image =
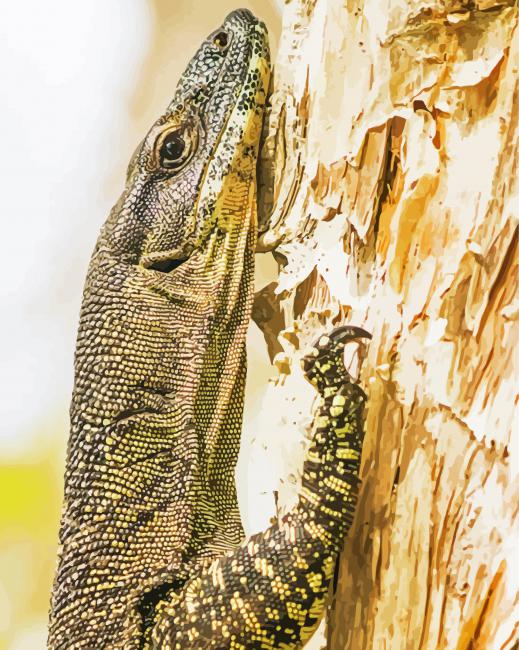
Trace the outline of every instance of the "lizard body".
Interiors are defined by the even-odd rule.
[[[256,232],[256,159],[269,76],[266,27],[244,9],[233,12],[199,49],[181,78],[172,103],[139,146],[129,165],[126,188],[101,231],[88,271],[78,332],[59,559],[51,603],[49,648],[201,648],[298,647],[318,620],[338,545],[351,517],[360,452],[363,392],[345,378],[337,358],[344,340],[366,335],[360,329],[344,332],[308,358],[306,371],[322,393],[320,422],[304,472],[304,488],[298,506],[280,527],[275,527],[239,546],[243,534],[237,506],[234,473],[239,446],[246,366],[245,339],[251,310]],[[301,558],[293,573],[291,554]],[[259,587],[250,590],[249,578]]]
[[[138,647],[142,624],[138,606],[146,595],[162,585],[186,580],[189,566],[239,543],[242,537],[234,483],[234,468],[239,447],[245,372],[245,340],[251,307],[256,220],[255,209],[255,163],[269,73],[266,28],[247,11],[234,12],[201,46],[180,80],[172,103],[151,129],[130,162],[126,188],[102,230],[89,267],[79,323],[65,486],[65,502],[60,534],[62,549],[53,593],[49,646],[54,647]]]

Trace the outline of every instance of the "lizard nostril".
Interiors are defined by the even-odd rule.
[[[219,31],[213,38],[213,42],[215,45],[223,50],[224,49],[228,46],[229,42],[229,38],[228,34],[224,31]]]

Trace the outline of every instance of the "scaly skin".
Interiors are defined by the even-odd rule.
[[[78,334],[67,463],[59,565],[53,589],[49,648],[138,648],[142,640],[143,609],[170,585],[182,583],[197,563],[239,543],[243,536],[236,500],[234,470],[239,447],[245,373],[245,339],[251,309],[256,232],[255,187],[256,156],[269,75],[267,31],[248,11],[231,13],[220,28],[204,42],[184,73],[167,112],[154,124],[130,163],[126,188],[102,230],[88,271]],[[163,168],[160,152],[164,136],[181,127],[187,141],[195,131],[192,157],[180,171]],[[171,260],[186,260],[168,273]]]
[[[357,328],[341,329],[320,341],[304,368],[322,396],[314,440],[305,463],[302,497],[283,523],[239,545],[243,535],[237,507],[234,473],[240,439],[245,371],[245,338],[251,310],[256,221],[256,158],[269,76],[267,35],[264,26],[246,10],[231,13],[220,28],[205,41],[182,76],[171,105],[146,136],[130,163],[125,191],[102,229],[88,272],[78,334],[62,522],[60,532],[61,551],[52,596],[49,648],[299,648],[319,620],[335,557],[354,508],[362,435],[363,392],[346,375],[339,356],[346,341],[367,335]]]

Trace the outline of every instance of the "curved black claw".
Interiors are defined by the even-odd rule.
[[[354,382],[344,365],[343,355],[344,346],[348,343],[363,339],[372,339],[371,334],[359,327],[353,326],[342,326],[334,329],[329,334],[323,335],[316,341],[310,351],[302,360],[303,371],[311,383],[321,386],[332,385],[345,381]]]

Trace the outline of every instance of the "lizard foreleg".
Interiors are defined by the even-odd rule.
[[[153,645],[162,649],[207,648],[298,648],[311,635],[323,612],[324,602],[341,542],[351,524],[357,498],[358,478],[363,437],[362,414],[366,395],[345,371],[342,359],[345,343],[369,335],[359,328],[343,327],[321,338],[303,364],[307,378],[320,390],[319,404],[314,423],[314,436],[305,460],[301,493],[296,507],[281,521],[260,534],[248,538],[239,548],[212,562],[209,567],[192,577],[174,597],[159,608],[153,633]]]

